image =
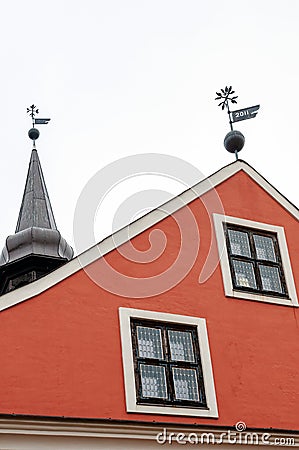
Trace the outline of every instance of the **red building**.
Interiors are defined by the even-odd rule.
[[[113,449],[157,448],[161,444],[172,446],[202,444],[241,446],[245,444],[298,446],[299,416],[298,388],[299,322],[298,306],[299,266],[298,209],[243,160],[234,162],[131,225],[128,240],[125,230],[121,230],[81,255],[70,260],[72,252],[57,230],[37,155],[33,153],[18,224],[26,217],[26,227],[7,239],[0,272],[4,293],[0,298],[1,366],[0,400],[0,449]],[[142,253],[150,251],[149,235],[155,230],[165,233],[166,245],[161,255],[146,264],[130,260],[131,244]],[[50,234],[53,238],[51,246],[42,236]],[[33,211],[39,200],[39,215]],[[26,204],[26,193],[30,192],[31,200]],[[49,217],[41,224],[41,217]]]

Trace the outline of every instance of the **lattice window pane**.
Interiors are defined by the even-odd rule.
[[[166,375],[164,366],[157,366],[140,364],[140,369],[142,390],[142,396],[145,398],[158,398],[167,399],[168,395],[167,392]]]
[[[236,283],[238,286],[242,287],[257,288],[256,283],[253,264],[248,262],[247,262],[235,260],[232,261],[235,275]]]
[[[277,267],[273,267],[269,266],[259,265],[259,268],[262,282],[262,286],[263,290],[271,291],[281,293],[283,292],[280,277],[279,271]]]
[[[235,230],[228,229],[229,241],[230,243],[231,253],[235,255],[239,255],[247,257],[251,257],[251,253],[248,235],[247,233]]]
[[[257,235],[253,235],[256,250],[257,258],[258,259],[266,260],[275,262],[277,261],[274,247],[273,240],[269,237]]]
[[[180,400],[199,401],[199,394],[198,383],[195,369],[173,368],[172,370],[174,383],[175,393],[175,399]]]
[[[171,356],[172,361],[178,361],[195,362],[193,346],[192,341],[192,336],[190,332],[186,332],[169,330],[168,333]]]
[[[140,358],[148,358],[163,359],[162,339],[161,334],[161,330],[157,328],[145,327],[137,326],[138,353]]]

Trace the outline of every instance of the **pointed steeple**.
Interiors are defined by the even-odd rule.
[[[15,233],[19,232],[27,228],[34,227],[57,230],[56,224],[45,182],[41,166],[38,155],[37,150],[33,148],[32,152],[27,176],[25,188],[16,228]]]
[[[73,250],[61,235],[57,229],[39,158],[35,146],[35,141],[39,135],[38,130],[34,128],[34,116],[38,111],[33,104],[28,111],[32,111],[33,127],[29,132],[29,136],[33,141],[33,145],[25,187],[17,224],[15,234],[7,237],[6,242],[0,257],[0,295],[15,289],[38,279],[48,274],[71,259],[73,255]],[[38,119],[45,122],[51,119]]]

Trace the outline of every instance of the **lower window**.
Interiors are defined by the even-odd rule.
[[[205,320],[192,317],[123,308],[120,308],[121,331],[124,369],[127,407],[128,412],[140,412],[218,417],[210,356],[209,352]]]
[[[206,407],[203,379],[196,327],[187,327],[168,323],[143,321],[131,318],[131,324],[137,398],[138,403],[169,404],[202,406]]]

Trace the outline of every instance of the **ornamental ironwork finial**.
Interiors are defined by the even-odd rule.
[[[230,111],[229,102],[236,105],[238,96],[233,96],[236,92],[232,90],[232,86],[227,86],[216,93],[217,97],[216,96],[215,100],[222,100],[218,105],[223,111],[226,107],[229,118],[229,122],[231,131],[225,136],[224,143],[226,150],[230,152],[235,154],[236,160],[238,159],[238,153],[243,147],[245,142],[245,138],[242,133],[236,130],[233,130],[233,123],[255,117],[260,106],[258,105],[251,107],[235,111]]]
[[[37,107],[33,104],[29,107],[27,107],[27,114],[28,112],[32,119],[32,125],[34,128],[34,123],[35,115],[38,114],[39,114],[39,109],[37,109]]]
[[[35,149],[35,142],[37,138],[38,140],[39,134],[39,130],[35,128],[35,124],[48,124],[48,122],[52,119],[48,118],[47,119],[41,118],[35,118],[36,115],[39,114],[39,109],[37,109],[36,105],[33,104],[29,107],[27,107],[27,114],[28,112],[32,119],[32,128],[29,130],[28,135],[31,140],[33,140],[33,146]]]
[[[237,100],[238,96],[231,97],[236,92],[232,90],[232,86],[228,87],[226,85],[225,89],[221,89],[220,92],[216,92],[217,98],[216,96],[215,100],[223,100],[217,105],[221,107],[223,111],[226,107],[229,117],[229,121],[231,129],[232,131],[233,129],[232,122],[230,114],[229,103],[230,102],[235,104],[237,103],[236,98]]]

